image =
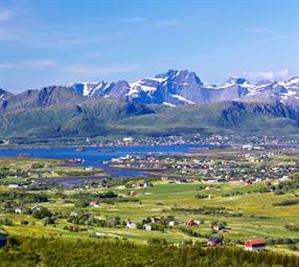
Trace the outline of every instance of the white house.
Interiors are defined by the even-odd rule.
[[[21,208],[16,208],[15,211],[16,214],[21,214],[22,212]]]
[[[151,231],[152,229],[151,225],[149,225],[145,224],[144,226],[143,224],[143,229],[147,231]]]
[[[136,223],[129,221],[128,221],[126,225],[128,229],[129,228],[132,229],[136,229],[137,228]]]

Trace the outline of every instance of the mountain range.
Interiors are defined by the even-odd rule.
[[[104,81],[96,82],[75,83],[69,86],[80,95],[91,97],[112,97],[144,104],[161,104],[171,106],[190,104],[207,103],[236,100],[249,101],[260,101],[261,97],[265,101],[279,101],[285,103],[299,103],[299,77],[295,77],[282,82],[263,80],[253,84],[244,78],[236,77],[231,77],[223,84],[218,86],[213,84],[204,84],[194,72],[173,70],[167,72],[150,78],[146,78],[130,83],[126,81],[121,81],[109,83]]]
[[[146,78],[130,83],[126,81],[110,82],[89,82],[77,83],[61,86],[53,86],[45,87],[39,90],[29,90],[14,95],[0,88],[0,138],[27,142],[39,139],[54,139],[117,135],[157,135],[203,133],[274,134],[299,134],[299,78],[295,77],[283,82],[271,81],[261,81],[253,83],[243,78],[231,77],[222,86],[204,84],[194,72],[170,70],[151,78]]]
[[[171,69],[165,73],[159,74],[153,77],[144,78],[140,80],[130,83],[128,81],[108,82],[103,81],[74,83],[69,85],[51,86],[43,88],[39,90],[28,90],[18,95],[14,95],[0,88],[0,101],[15,98],[20,101],[38,94],[40,99],[46,104],[47,101],[51,103],[58,101],[57,98],[66,97],[66,99],[58,99],[59,101],[67,103],[71,93],[73,98],[77,98],[78,103],[80,96],[91,98],[114,98],[142,104],[160,104],[173,107],[178,105],[210,103],[235,100],[245,102],[271,102],[275,101],[287,104],[299,104],[299,77],[294,77],[286,81],[279,82],[271,80],[263,80],[253,83],[244,78],[236,77],[230,77],[223,85],[208,84],[204,84],[194,72],[173,70]],[[58,97],[57,91],[62,93]],[[74,91],[77,96],[72,94]],[[55,92],[54,96],[51,92]]]

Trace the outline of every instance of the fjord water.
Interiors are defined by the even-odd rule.
[[[33,148],[11,149],[0,149],[0,157],[15,157],[19,155],[27,155],[34,158],[63,159],[72,159],[76,158],[80,159],[84,159],[84,163],[77,166],[94,167],[99,167],[110,168],[109,163],[105,165],[105,162],[109,161],[113,158],[122,157],[128,155],[162,154],[161,155],[185,153],[196,149],[209,148],[215,147],[215,145],[191,144],[186,145],[150,146],[122,146],[100,147],[84,147],[81,152],[77,147],[59,148]],[[110,169],[110,172],[115,176],[121,177],[124,176],[142,176],[144,172],[125,169],[120,170]]]

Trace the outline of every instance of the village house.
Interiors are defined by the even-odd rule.
[[[147,181],[144,181],[143,183],[143,187],[152,187],[153,185],[153,184]]]
[[[215,236],[211,236],[208,240],[207,245],[210,246],[218,246],[223,244],[222,238],[221,240],[219,237]]]
[[[95,232],[95,236],[100,237],[102,237],[106,235],[105,233]]]
[[[147,187],[147,184],[143,182],[139,182],[138,185],[138,187],[143,188]]]
[[[91,201],[89,204],[89,206],[95,207],[96,208],[100,207],[100,203],[97,201]]]
[[[137,228],[136,223],[135,223],[131,221],[127,221],[127,225],[126,223],[127,228],[134,229],[136,229]]]
[[[285,181],[289,180],[288,176],[286,175],[278,179],[280,181]]]
[[[41,210],[41,206],[35,206],[31,208],[31,210],[32,212],[39,211]]]
[[[138,193],[135,191],[130,191],[129,194],[129,196],[134,197],[138,196]]]
[[[225,223],[217,223],[212,226],[213,230],[217,231],[221,231],[222,230],[226,231],[230,230],[230,226],[229,228]]]
[[[133,142],[133,138],[131,137],[125,137],[121,140],[126,144],[128,144]]]
[[[15,208],[15,213],[17,214],[21,214],[22,213],[22,209],[20,208]]]
[[[20,187],[19,184],[9,184],[8,186],[11,188],[19,188]]]
[[[245,250],[250,251],[264,251],[266,247],[266,243],[265,240],[261,239],[255,239],[253,240],[249,240],[244,243],[244,246]]]
[[[147,231],[151,231],[152,229],[151,225],[145,224],[144,226],[143,224],[143,229]]]
[[[153,217],[149,220],[151,220],[151,222],[155,224],[156,223],[160,223],[161,219],[156,217]]]
[[[200,224],[200,222],[192,219],[188,219],[190,220],[187,220],[185,224],[188,226],[195,226]]]
[[[174,226],[178,224],[178,222],[176,221],[169,221],[168,224],[170,226]]]
[[[175,183],[178,184],[186,184],[189,182],[185,179],[181,179],[179,180],[175,180]]]
[[[79,225],[73,225],[69,227],[69,230],[73,232],[77,232],[81,231],[81,229]]]

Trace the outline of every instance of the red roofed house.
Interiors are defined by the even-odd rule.
[[[265,250],[266,246],[266,244],[265,240],[261,239],[257,239],[253,240],[249,240],[244,243],[244,246],[245,250],[250,251],[261,251]]]
[[[189,219],[188,222],[187,220],[185,224],[188,226],[194,226],[200,224],[198,222],[192,219]]]

